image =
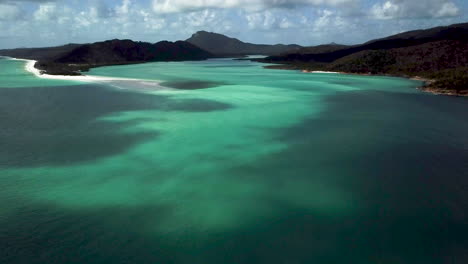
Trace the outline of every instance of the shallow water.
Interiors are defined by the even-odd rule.
[[[267,70],[257,63],[224,59],[201,62],[152,63],[91,69],[90,75],[145,79],[142,81],[128,81],[94,84],[38,79],[24,72],[24,62],[0,60],[0,184],[0,263],[305,263],[466,263],[468,242],[468,124],[466,99],[425,94],[413,88],[421,83],[398,78],[353,76],[330,74],[308,74],[292,71]]]

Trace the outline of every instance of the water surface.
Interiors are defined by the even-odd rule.
[[[0,60],[0,230],[0,263],[257,263],[466,263],[468,242],[468,136],[467,101],[463,98],[435,96],[413,89],[421,83],[398,78],[353,76],[330,74],[308,74],[292,71],[267,70],[257,63],[224,59],[201,62],[154,63],[97,68],[90,71],[91,75],[136,78],[145,80],[92,84],[39,79],[23,71],[24,62]]]

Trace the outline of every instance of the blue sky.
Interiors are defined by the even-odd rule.
[[[162,40],[173,40],[186,39],[198,30],[205,30],[221,33],[253,43],[295,43],[303,45],[314,45],[333,42],[348,44],[362,43],[368,40],[409,30],[457,23],[468,22],[468,1],[464,0],[61,0],[0,0],[0,48],[52,46],[70,43],[84,43],[116,38],[156,42]]]

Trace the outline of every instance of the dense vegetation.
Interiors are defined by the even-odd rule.
[[[436,92],[439,91],[443,93],[450,93],[454,91],[457,94],[464,95],[468,95],[468,67],[461,67],[463,68],[450,69],[441,71],[433,74],[428,77],[435,79],[436,81],[428,85],[425,89],[434,89]]]
[[[303,52],[298,52],[269,57],[259,61],[284,64],[275,68],[283,68],[313,70],[321,70],[365,74],[379,74],[412,77],[419,77],[429,79],[425,88],[435,92],[461,94],[468,94],[468,23],[424,30],[412,31],[350,47],[346,46],[325,52],[320,51],[316,52],[313,48],[308,48],[311,53]]]
[[[55,59],[54,62],[61,63],[90,64],[97,64],[95,65],[134,62],[157,61],[197,60],[206,59],[212,57],[211,54],[187,42],[180,41],[176,42],[169,42],[165,41],[154,44],[143,42],[136,42],[129,40],[111,40],[103,42],[99,42],[91,44],[83,45],[60,57]]]
[[[50,48],[9,50],[4,51],[0,51],[0,55],[10,56],[20,58],[38,60],[35,67],[49,74],[60,75],[80,75],[80,72],[88,70],[89,68],[101,66],[160,61],[203,60],[214,57],[214,55],[190,43],[182,41],[172,42],[164,41],[153,44],[145,42],[136,42],[129,40],[108,40],[110,41],[99,42],[91,44],[77,45],[76,44]]]
[[[349,48],[352,46],[338,44],[334,43],[329,43],[331,44],[325,44],[316,46],[306,47],[301,48],[296,51],[294,51],[294,53],[299,54],[317,54],[334,52],[340,50],[347,49],[345,48]]]

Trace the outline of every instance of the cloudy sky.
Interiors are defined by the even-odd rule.
[[[409,30],[464,22],[468,22],[468,1],[464,0],[0,0],[0,48],[52,46],[68,43],[83,43],[116,38],[125,38],[154,42],[162,40],[174,40],[185,39],[198,30],[204,30],[222,33],[246,41],[257,43],[296,43],[304,45],[313,45],[334,42],[348,44],[360,43],[372,39]]]

